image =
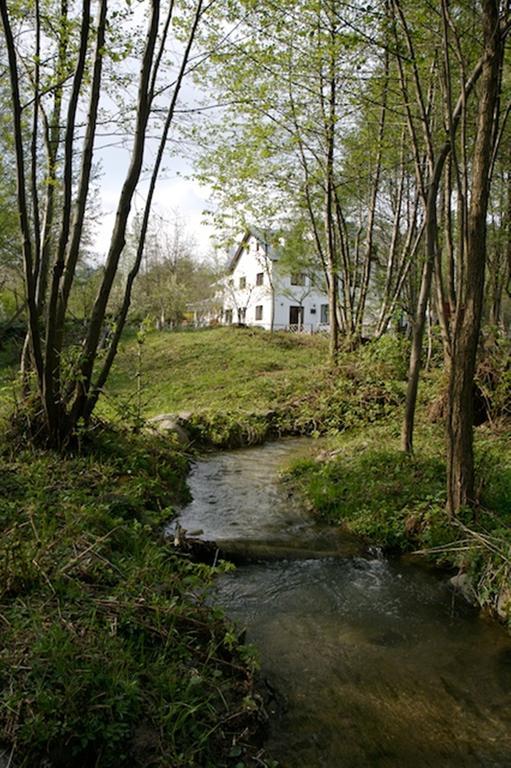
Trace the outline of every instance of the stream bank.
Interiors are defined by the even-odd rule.
[[[162,523],[172,517],[175,505],[186,500],[189,459],[163,439],[103,427],[83,446],[81,455],[66,455],[20,447],[13,441],[0,444],[0,761],[13,768],[136,768],[141,766],[231,768],[239,761],[229,752],[241,742],[254,757],[260,751],[253,736],[259,725],[253,697],[253,663],[239,643],[233,625],[203,598],[218,570],[184,559],[162,537]]]
[[[475,451],[478,482],[478,505],[464,510],[451,521],[446,514],[446,470],[444,454],[444,436],[442,426],[423,422],[417,431],[415,454],[411,456],[401,452],[399,424],[388,422],[373,425],[336,436],[327,441],[324,449],[316,455],[295,461],[286,473],[286,490],[318,519],[334,526],[342,526],[394,554],[418,552],[430,562],[451,572],[453,585],[462,591],[466,599],[482,608],[511,629],[511,447],[508,427],[479,426],[475,432]]]
[[[508,767],[511,762],[511,639],[501,627],[485,620],[450,589],[444,574],[400,561],[384,559],[372,553],[352,535],[330,529],[314,521],[308,511],[278,483],[279,470],[292,458],[309,461],[310,440],[286,440],[261,447],[210,455],[196,463],[189,478],[193,501],[181,511],[180,525],[203,539],[216,540],[224,551],[241,544],[254,561],[219,579],[214,600],[225,606],[227,614],[247,629],[247,641],[255,643],[261,658],[261,677],[275,696],[268,742],[268,751],[286,768],[356,768],[365,766],[395,768],[407,765],[471,768],[477,766]]]

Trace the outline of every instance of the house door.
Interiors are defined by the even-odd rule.
[[[292,327],[296,327],[300,330],[303,326],[304,320],[304,310],[303,306],[289,306],[289,325]]]

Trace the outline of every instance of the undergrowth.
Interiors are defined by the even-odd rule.
[[[81,456],[65,457],[47,452],[25,451],[14,454],[4,447],[0,476],[0,620],[3,628],[0,655],[0,747],[17,768],[58,767],[162,766],[171,767],[251,765],[256,749],[249,743],[257,725],[258,703],[252,688],[253,658],[251,650],[238,643],[235,630],[216,609],[205,604],[205,593],[217,569],[189,562],[163,539],[162,527],[185,492],[186,458],[166,441],[105,430]]]

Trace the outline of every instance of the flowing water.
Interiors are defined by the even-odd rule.
[[[194,501],[183,511],[179,522],[190,532],[221,543],[223,551],[241,552],[254,559],[219,581],[216,601],[222,603],[231,617],[247,628],[247,639],[259,649],[262,677],[276,697],[270,708],[269,752],[286,768],[427,768],[487,767],[511,768],[511,639],[505,631],[452,594],[442,574],[404,562],[371,557],[353,538],[316,524],[278,487],[278,471],[287,460],[311,449],[307,440],[290,440],[250,449],[216,454],[197,463],[189,479]]]

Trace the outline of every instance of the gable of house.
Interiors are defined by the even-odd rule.
[[[247,254],[254,258],[258,263],[267,261],[270,264],[278,259],[278,255],[275,249],[269,242],[269,236],[256,228],[250,228],[244,234],[239,244],[235,249],[230,261],[228,268],[228,272],[233,273],[242,258],[245,262]]]
[[[251,229],[246,232],[233,254],[224,284],[224,324],[240,323],[269,328],[284,328],[295,327],[313,330],[328,322],[326,294],[317,286],[317,282],[304,272],[290,274],[278,268],[278,253],[259,231]]]

